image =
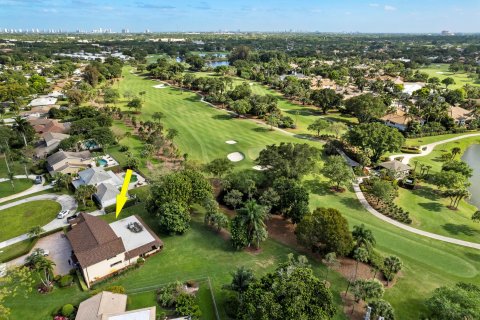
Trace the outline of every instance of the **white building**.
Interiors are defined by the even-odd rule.
[[[122,185],[122,181],[111,171],[106,171],[100,167],[92,167],[79,172],[78,175],[78,179],[74,180],[72,183],[76,189],[82,185],[92,185],[97,187],[97,192],[94,196],[103,208],[116,204],[116,196],[120,193],[119,189]]]

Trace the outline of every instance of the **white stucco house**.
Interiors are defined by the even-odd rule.
[[[71,222],[71,230],[67,232],[67,237],[72,247],[72,261],[81,271],[87,285],[89,287],[94,283],[103,279],[133,264],[137,263],[138,257],[145,257],[160,251],[163,249],[163,243],[153,231],[145,224],[141,218],[135,215],[116,221],[110,224],[100,218],[83,212],[79,217]]]

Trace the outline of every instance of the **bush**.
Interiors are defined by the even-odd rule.
[[[61,287],[65,287],[69,286],[73,283],[73,279],[74,280],[72,275],[65,275],[61,277],[59,281],[59,286]]]
[[[105,288],[104,291],[108,291],[114,293],[121,294],[125,294],[126,291],[124,287],[122,286],[112,286]]]
[[[226,299],[225,302],[224,306],[225,312],[229,318],[236,319],[237,316],[239,311],[240,303],[240,302],[237,296],[233,294],[229,294]]]
[[[199,306],[196,302],[195,296],[192,295],[187,293],[182,293],[178,296],[175,310],[178,315],[186,316],[184,315],[190,316],[190,319],[199,319],[201,315],[200,307]]]
[[[119,149],[120,152],[125,152],[129,150],[129,147],[124,145],[121,145]]]
[[[169,284],[157,290],[157,301],[161,307],[167,308],[171,308],[175,306],[177,302],[177,299],[180,294],[184,293],[184,288],[183,284],[177,281]]]
[[[67,304],[63,306],[61,311],[62,315],[67,317],[73,314],[74,310],[74,306],[71,304]]]
[[[145,259],[143,257],[139,257],[137,260],[137,264],[143,265],[145,263]]]

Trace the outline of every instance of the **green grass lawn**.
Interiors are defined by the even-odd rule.
[[[13,259],[30,251],[33,247],[36,242],[35,240],[33,241],[29,239],[28,239],[9,246],[4,248],[0,249],[0,262],[5,262]]]
[[[43,226],[53,220],[61,209],[61,206],[57,202],[49,200],[39,200],[22,204],[0,211],[0,241],[2,241],[18,236],[27,232],[34,226]]]
[[[431,77],[437,77],[441,80],[447,77],[451,77],[455,80],[456,84],[448,87],[451,88],[458,88],[462,87],[466,84],[475,85],[480,85],[480,82],[477,77],[473,79],[469,77],[467,73],[463,72],[459,72],[454,74],[448,70],[450,64],[431,64],[430,66],[420,69],[420,71],[426,73]]]
[[[33,181],[30,179],[14,179],[13,184],[14,184],[14,188],[12,188],[12,186],[11,181],[8,181],[0,182],[0,198],[6,197],[26,190],[33,186]]]
[[[410,146],[422,146],[440,141],[445,140],[456,137],[461,136],[467,135],[473,133],[477,133],[475,132],[467,132],[465,133],[456,133],[441,135],[432,136],[419,138],[414,138],[406,139],[406,141],[405,145]]]
[[[11,171],[16,175],[25,175],[25,171],[24,166],[20,163],[16,161],[9,161],[8,163]],[[8,178],[8,171],[7,166],[4,159],[4,154],[0,155],[0,178]]]
[[[477,210],[475,206],[469,204],[465,201],[461,201],[458,210],[452,210],[447,207],[450,203],[450,199],[442,197],[434,190],[438,189],[434,186],[421,183],[421,188],[414,190],[407,190],[399,187],[399,196],[395,202],[401,207],[408,211],[413,221],[411,226],[423,230],[451,237],[473,242],[480,242],[480,224],[474,223],[471,219],[472,214]]]
[[[246,158],[236,164],[236,168],[250,168],[261,150],[267,145],[282,142],[304,142],[320,146],[321,144],[307,140],[301,140],[277,131],[270,131],[268,127],[257,124],[247,119],[232,118],[226,111],[213,108],[199,101],[199,97],[194,93],[170,87],[161,89],[153,88],[158,82],[132,75],[127,66],[123,73],[124,78],[119,87],[121,93],[127,90],[134,92],[146,91],[145,100],[141,115],[137,115],[137,120],[150,120],[153,113],[159,110],[165,114],[164,122],[167,128],[176,128],[179,132],[179,136],[175,140],[176,145],[180,148],[182,154],[187,153],[189,159],[205,163],[220,157],[224,157],[233,152],[241,152]],[[133,138],[125,138],[119,143],[127,145],[136,152],[141,150],[141,145]],[[237,140],[237,144],[231,145],[224,143],[228,140]],[[108,151],[115,157],[120,155],[112,149]],[[114,126],[121,128],[117,121]]]

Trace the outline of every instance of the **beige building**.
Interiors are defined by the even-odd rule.
[[[466,109],[462,108],[458,106],[454,106],[449,108],[448,114],[450,117],[454,119],[456,125],[462,126],[466,124],[475,118],[472,116],[472,112]]]
[[[127,299],[127,295],[113,293],[106,291],[104,291],[82,302],[79,306],[75,320],[155,320],[156,312],[155,306],[136,310],[126,311]]]
[[[163,243],[153,231],[136,215],[125,218],[109,224],[100,218],[84,213],[72,222],[72,229],[67,233],[67,237],[71,244],[73,250],[72,261],[79,267],[88,286],[113,274],[133,264],[137,263],[138,257],[145,257],[160,251],[163,247]]]
[[[90,167],[95,164],[95,162],[90,152],[89,151],[75,152],[59,151],[47,157],[47,168],[50,174],[53,174],[59,172],[66,174],[75,174],[82,170]]]

